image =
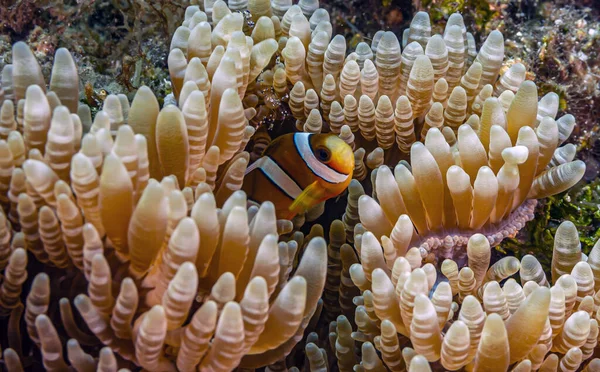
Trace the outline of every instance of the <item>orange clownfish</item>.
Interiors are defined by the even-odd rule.
[[[259,203],[270,201],[275,205],[278,218],[290,219],[299,213],[303,213],[317,204],[340,194],[346,189],[351,180],[354,167],[354,155],[352,149],[343,140],[332,134],[313,134],[301,132],[283,135],[275,139],[264,151],[262,157],[247,168],[242,188],[247,194],[249,201]]]

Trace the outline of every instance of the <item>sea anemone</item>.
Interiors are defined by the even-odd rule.
[[[273,205],[265,202],[249,222],[246,209],[235,204],[244,201],[243,195],[231,196],[223,210],[216,210],[213,196],[209,191],[199,196],[188,218],[186,211],[175,220],[164,218],[162,239],[153,239],[160,227],[152,224],[160,214],[156,204],[165,204],[174,199],[161,196],[164,187],[151,180],[137,206],[131,220],[128,239],[130,254],[126,255],[102,240],[95,228],[88,223],[79,228],[83,247],[65,248],[56,217],[54,237],[49,241],[42,236],[43,248],[53,262],[64,262],[67,266],[60,272],[63,278],[51,280],[45,272],[36,275],[27,296],[24,319],[29,337],[41,350],[45,369],[66,368],[62,355],[61,340],[49,318],[59,304],[62,327],[68,338],[68,360],[75,366],[93,362],[93,357],[82,350],[80,344],[96,350],[103,345],[109,346],[107,354],[118,353],[120,358],[150,370],[194,370],[196,366],[229,371],[241,363],[253,368],[272,363],[287,355],[299,339],[316,309],[325,282],[326,248],[324,239],[312,239],[302,250],[302,258],[292,277],[288,281],[299,246],[296,241],[278,243]],[[23,307],[19,298],[27,273],[27,253],[22,247],[8,247],[10,256],[4,263],[4,280],[0,288],[0,308],[5,315],[11,314],[8,322],[10,351],[21,355],[19,320]],[[147,276],[140,278],[134,267],[144,266],[143,254],[136,254],[136,242],[146,244],[147,252],[151,252],[153,244],[163,245]],[[73,302],[88,328],[74,320],[69,296],[76,295]],[[63,221],[62,234],[67,240]],[[72,257],[78,252],[79,262]],[[18,234],[12,244],[18,244]],[[179,211],[171,209],[171,216]],[[168,231],[175,224],[174,231]]]
[[[141,86],[130,103],[127,95],[108,95],[98,113],[79,103],[80,85],[76,62],[65,48],[56,51],[49,88],[30,48],[20,41],[13,46],[13,63],[3,67],[0,118],[0,239],[0,324],[9,332],[0,337],[8,370],[26,369],[39,354],[46,370],[65,370],[64,338],[69,364],[77,370],[141,368],[148,370],[231,370],[235,368],[283,367],[307,329],[313,329],[325,307],[325,319],[356,314],[356,339],[363,342],[363,367],[383,369],[373,345],[380,349],[387,366],[399,365],[396,332],[413,338],[412,364],[428,369],[428,362],[445,357],[454,368],[475,360],[475,368],[488,368],[488,350],[499,347],[512,352],[498,355],[500,369],[537,351],[535,364],[548,352],[536,345],[547,333],[550,291],[545,289],[536,264],[529,257],[520,263],[524,288],[507,280],[524,304],[506,312],[499,282],[514,272],[515,259],[500,260],[486,274],[491,246],[516,233],[533,214],[536,199],[565,190],[580,179],[585,168],[569,146],[559,147],[573,131],[574,118],[568,114],[556,120],[557,104],[551,93],[538,102],[536,85],[525,80],[524,66],[516,63],[498,79],[503,59],[502,34],[492,31],[478,53],[460,15],[452,15],[443,36],[432,36],[428,14],[417,13],[401,44],[393,33],[378,32],[370,45],[361,42],[351,54],[342,36],[333,36],[328,14],[314,1],[229,1],[218,1],[189,6],[171,42],[168,64],[173,95],[164,98],[163,108],[150,88]],[[329,246],[323,238],[324,228],[316,224],[306,237],[287,220],[277,220],[272,202],[250,207],[241,188],[248,163],[257,159],[271,138],[266,129],[292,115],[298,130],[314,133],[331,131],[355,148],[356,165],[344,217],[331,225]],[[565,350],[572,328],[580,325],[593,293],[587,286],[579,309],[557,326],[556,349],[574,369],[593,346],[589,333]],[[590,284],[574,250],[558,251],[556,274],[572,273],[554,287]],[[355,365],[348,322],[340,317],[330,336],[344,370]],[[449,333],[459,338],[456,349],[445,349],[441,334],[451,311],[468,319]],[[306,355],[311,369],[324,369],[323,354],[307,341]],[[326,211],[322,203],[295,221],[296,227]],[[477,326],[479,334],[471,336],[465,355],[464,330]],[[439,266],[450,283],[438,283],[437,262],[450,257]],[[486,320],[477,295],[492,315]],[[538,309],[544,315],[524,325]],[[346,240],[355,242],[360,261]],[[21,327],[27,330],[28,342],[22,342]],[[454,294],[462,307],[451,305]],[[436,286],[431,300],[425,295]],[[524,279],[532,266],[531,280]]]
[[[365,195],[358,197],[358,213],[363,229],[373,232],[378,239],[389,241],[392,249],[399,256],[403,256],[409,247],[418,246],[424,258],[429,255],[428,261],[434,260],[434,256],[448,258],[465,246],[469,236],[476,232],[484,234],[492,246],[498,245],[505,237],[513,237],[532,218],[536,200],[565,191],[581,179],[585,171],[585,164],[581,161],[568,161],[555,166],[549,166],[559,143],[557,122],[546,116],[536,129],[531,128],[523,118],[525,114],[519,114],[518,124],[524,124],[518,131],[518,137],[512,142],[506,130],[496,123],[490,129],[490,144],[487,152],[481,140],[482,134],[478,135],[467,123],[459,126],[457,143],[451,147],[438,129],[433,128],[428,131],[424,144],[417,142],[411,146],[411,167],[399,162],[393,172],[386,166],[378,167],[374,181],[375,199]],[[524,83],[514,100],[520,99],[520,93],[532,85]],[[513,103],[511,107],[520,107]]]
[[[443,37],[439,35],[430,36],[429,19],[425,13],[418,13],[408,31],[408,42],[400,59],[399,53],[399,43],[394,34],[387,32],[371,46],[380,76],[379,90],[373,90],[373,97],[362,94],[358,108],[358,122],[363,141],[377,139],[380,148],[386,150],[385,159],[392,158],[397,151],[392,147],[394,135],[391,131],[394,122],[398,150],[410,155],[410,163],[401,162],[391,170],[387,165],[380,166],[371,176],[373,197],[363,196],[358,185],[351,186],[350,198],[355,199],[362,228],[373,232],[377,238],[390,238],[400,257],[409,246],[421,246],[423,256],[453,257],[455,249],[465,246],[469,236],[476,232],[483,233],[494,247],[508,236],[513,236],[532,218],[537,199],[560,193],[577,183],[585,173],[585,163],[573,160],[574,154],[569,146],[559,147],[570,135],[575,124],[573,115],[565,115],[554,121],[558,108],[558,96],[550,92],[538,102],[536,85],[530,81],[525,81],[525,66],[515,63],[498,79],[503,57],[503,36],[498,30],[491,33],[470,65],[464,36],[460,31],[460,24],[464,28],[460,15],[453,15],[448,22]],[[348,232],[356,225],[356,212],[347,210]],[[344,91],[344,70],[353,62],[348,58],[340,76],[340,92]],[[398,58],[395,69],[387,70],[389,58]],[[355,101],[353,95],[345,95],[344,102],[352,106]],[[352,130],[353,116],[344,113],[345,120]],[[388,83],[380,78],[393,71],[395,75]],[[362,71],[371,67],[366,58]],[[391,102],[398,96],[394,112]],[[358,177],[367,177],[363,172],[357,172]]]
[[[8,338],[2,336],[6,363],[11,371],[30,366],[32,343],[41,349],[41,360],[47,370],[66,369],[61,338],[67,338],[67,359],[77,369],[131,367],[140,366],[149,370],[230,370],[239,365],[254,368],[274,363],[291,352],[316,312],[318,316],[327,267],[326,244],[322,238],[299,235],[277,238],[292,229],[289,221],[277,221],[272,202],[248,208],[245,193],[239,191],[250,155],[243,149],[255,130],[248,122],[255,112],[242,107],[243,92],[276,51],[265,52],[260,43],[244,52],[244,70],[239,76],[231,75],[240,62],[240,48],[246,48],[246,39],[235,33],[224,55],[210,75],[198,57],[186,64],[180,91],[175,74],[172,79],[178,105],[166,104],[161,110],[151,89],[140,87],[131,104],[125,95],[108,95],[93,120],[88,106],[78,104],[79,78],[76,65],[68,50],[58,49],[48,89],[32,51],[22,42],[13,46],[13,63],[4,68],[2,78],[2,136],[0,140],[2,197],[0,263],[4,273],[0,289],[0,309]],[[169,66],[173,74],[179,54],[172,51]],[[31,342],[21,343],[22,320]]]
[[[363,234],[359,253],[361,261],[350,264],[349,273],[361,294],[353,300],[358,305],[350,316],[340,315],[330,326],[329,341],[341,372],[362,367],[366,370],[419,371],[472,369],[476,371],[507,371],[511,365],[516,370],[555,370],[560,365],[561,370],[575,371],[591,359],[598,341],[598,323],[600,319],[598,304],[600,242],[596,243],[588,257],[582,254],[577,229],[568,220],[560,225],[554,238],[551,277],[547,277],[537,259],[529,254],[520,259],[511,256],[502,258],[491,265],[491,246],[483,234],[475,234],[468,241],[466,253],[468,265],[460,269],[457,262],[447,258],[441,265],[443,275],[439,275],[431,263],[424,263],[417,251],[390,261],[371,232]],[[311,365],[318,365],[320,356],[312,352],[316,344],[305,346]],[[590,371],[597,367],[600,360],[594,359],[587,367]],[[342,254],[345,266],[356,258]],[[356,352],[354,342],[361,344]],[[520,278],[511,278],[518,273]]]
[[[354,178],[362,183],[363,192],[356,183],[350,187],[348,206],[344,220],[350,242],[357,222],[380,238],[391,236],[399,256],[406,250],[405,243],[423,248],[422,255],[451,257],[455,249],[465,246],[469,236],[476,232],[484,233],[494,246],[507,237],[513,236],[532,218],[536,200],[564,191],[579,181],[585,171],[585,163],[574,160],[574,153],[569,145],[559,147],[568,139],[576,123],[572,115],[565,115],[555,120],[558,110],[558,95],[550,93],[538,100],[536,84],[526,80],[526,68],[522,63],[507,62],[508,67],[503,69],[504,39],[499,31],[491,31],[478,52],[460,14],[453,14],[448,21],[442,35],[432,35],[429,17],[425,12],[418,12],[403,37],[403,46],[392,32],[378,31],[370,46],[359,42],[354,52],[348,53],[346,42],[341,35],[333,37],[328,17],[312,15],[309,23],[298,5],[289,8],[282,19],[280,41],[282,65],[274,65],[271,75],[275,95],[288,103],[298,130],[314,133],[330,130],[356,149]],[[267,17],[262,17],[254,31],[276,27]],[[365,189],[371,189],[374,197],[362,196]],[[408,217],[414,226],[408,226],[401,216]],[[288,92],[286,82],[294,85]],[[397,163],[404,157],[411,161]],[[374,170],[368,180],[368,169]]]

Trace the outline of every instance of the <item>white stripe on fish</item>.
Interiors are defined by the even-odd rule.
[[[321,162],[316,158],[310,145],[310,133],[295,133],[294,138],[296,149],[310,170],[316,175],[326,181],[335,184],[344,182],[348,179],[348,175],[340,173]]]
[[[267,156],[263,156],[247,168],[245,175],[249,174],[252,171],[257,168],[261,170],[266,177],[275,185],[281,189],[287,196],[294,200],[302,193],[302,189],[298,185],[274,160]]]

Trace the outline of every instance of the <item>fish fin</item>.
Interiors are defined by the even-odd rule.
[[[289,211],[295,215],[306,212],[309,209],[320,202],[325,196],[325,190],[320,186],[318,181],[315,181],[304,189],[302,192],[294,201],[289,207]]]

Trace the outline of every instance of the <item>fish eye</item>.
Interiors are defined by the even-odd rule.
[[[323,147],[318,147],[315,152],[315,154],[318,160],[322,162],[325,162],[330,160],[331,156],[331,154],[329,150]]]

